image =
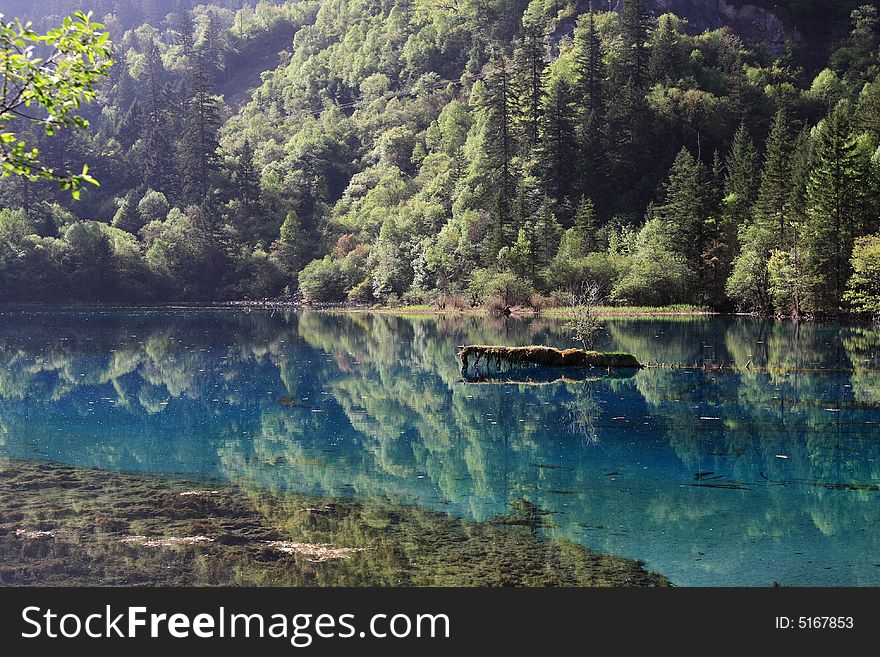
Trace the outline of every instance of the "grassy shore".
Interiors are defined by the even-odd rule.
[[[457,315],[480,316],[491,313],[485,307],[463,308],[440,308],[436,306],[424,304],[425,305],[387,306],[342,306],[322,309],[332,311],[350,313],[365,312],[404,315]],[[704,307],[683,304],[659,307],[645,306],[602,306],[596,309],[600,317],[631,317],[670,316],[697,316],[718,314]],[[554,307],[539,309],[518,306],[511,308],[511,315],[516,316],[539,316],[559,318],[567,318],[575,315],[576,309],[570,306]]]

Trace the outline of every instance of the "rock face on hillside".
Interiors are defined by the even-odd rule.
[[[762,7],[744,2],[738,2],[722,0],[645,0],[646,7],[656,16],[670,12],[688,20],[688,32],[699,33],[726,25],[747,41],[766,42],[773,48],[781,47],[787,40],[804,41],[797,30],[783,22],[777,15]],[[593,3],[596,9],[619,11],[622,6],[622,0],[601,0]]]

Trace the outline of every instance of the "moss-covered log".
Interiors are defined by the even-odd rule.
[[[480,361],[485,359],[487,365],[494,362],[496,369],[500,369],[502,361],[514,364],[526,364],[556,367],[636,368],[643,367],[632,354],[617,352],[600,352],[577,349],[566,349],[562,350],[546,346],[509,347],[505,346],[473,345],[466,345],[459,348],[462,375],[466,376],[471,364],[476,368]]]
[[[542,386],[560,384],[569,384],[606,381],[610,378],[617,379],[629,378],[637,373],[634,368],[606,370],[599,370],[599,374],[594,374],[598,370],[570,368],[558,368],[541,366],[525,369],[512,369],[511,371],[492,373],[469,372],[463,377],[468,383],[476,385],[519,385]]]

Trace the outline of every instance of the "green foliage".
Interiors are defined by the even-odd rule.
[[[236,260],[236,272],[231,285],[227,292],[230,297],[238,299],[263,299],[275,296],[280,286],[285,279],[284,274],[274,259],[266,252],[260,249],[255,249],[244,252]]]
[[[78,113],[82,104],[91,102],[97,96],[97,84],[108,72],[112,64],[110,43],[103,24],[91,22],[91,14],[77,12],[72,16],[65,17],[61,25],[42,34],[35,32],[29,23],[4,21],[0,13],[0,78],[2,82],[2,95],[0,99],[0,165],[4,177],[13,174],[26,176],[32,180],[45,179],[58,182],[61,188],[70,190],[73,197],[78,199],[83,182],[97,184],[85,163],[79,174],[58,170],[40,163],[38,149],[27,145],[12,128],[24,121],[41,125],[46,136],[51,136],[64,127],[86,129],[90,123]]]
[[[45,113],[30,127],[18,117],[3,119],[23,126],[16,139],[40,147],[40,165],[60,173],[85,160],[103,184],[75,204],[44,180],[15,176],[0,181],[0,207],[22,210],[25,223],[9,219],[10,242],[0,273],[9,284],[3,298],[109,298],[202,300],[269,297],[300,287],[306,300],[394,303],[467,295],[472,303],[524,303],[534,289],[544,294],[596,284],[610,301],[652,304],[685,302],[725,309],[793,313],[845,310],[854,242],[880,230],[880,96],[877,12],[859,7],[827,63],[814,52],[745,42],[728,28],[693,35],[685,16],[657,15],[653,3],[626,0],[613,12],[536,1],[432,4],[291,0],[233,10],[213,4],[142,11],[124,4],[105,20],[119,64],[109,70],[97,49],[108,46],[103,28],[76,18],[61,30],[83,47],[95,48],[93,67],[71,82],[80,94],[67,108],[67,124],[90,129],[59,131],[49,140],[38,127],[62,125]],[[107,265],[89,273],[82,253]],[[805,19],[791,2],[782,18]],[[46,41],[35,55],[55,52]],[[104,292],[89,283],[101,275]]]
[[[853,248],[851,262],[853,273],[848,282],[844,298],[854,312],[869,314],[875,317],[880,316],[880,235],[858,237]]]
[[[140,213],[138,204],[136,198],[136,194],[133,190],[120,200],[118,211],[113,215],[112,225],[125,231],[136,234],[146,222]]]
[[[685,256],[681,254],[679,242],[679,232],[676,226],[655,217],[647,221],[637,235],[629,267],[625,275],[615,283],[611,295],[613,301],[626,305],[642,305],[659,306],[677,303],[692,297],[692,290],[696,280],[695,274],[689,265]]]
[[[777,250],[772,252],[767,264],[767,269],[769,280],[769,292],[774,307],[777,313],[790,315],[794,317],[800,316],[807,285],[803,262],[801,261],[797,252],[792,252]]]
[[[190,216],[176,208],[170,211],[165,222],[153,222],[145,226],[141,231],[146,239],[146,260],[151,270],[155,272],[165,289],[179,284],[183,286],[178,298],[192,298],[197,292],[195,283],[199,278],[197,264],[199,257],[199,250],[194,238],[196,228]]]
[[[850,130],[850,105],[842,100],[815,130],[813,163],[808,184],[808,215],[804,231],[805,261],[810,284],[809,303],[811,310],[834,312],[839,308],[850,272],[850,259],[856,226],[857,196],[867,162],[856,137]]]
[[[363,280],[365,262],[368,255],[367,249],[356,248],[341,260],[326,256],[320,260],[314,260],[304,267],[298,276],[300,290],[307,301],[318,302],[337,302],[345,300],[350,289],[354,287]]]
[[[724,212],[726,221],[734,228],[748,221],[757,196],[758,188],[758,156],[745,124],[741,124],[734,136],[733,144],[726,163],[726,178],[724,182]]]
[[[741,250],[734,261],[732,273],[726,282],[726,292],[740,310],[751,312],[766,313],[771,307],[769,284],[768,261],[774,245],[773,234],[764,226],[756,222],[743,227],[740,234]]]
[[[524,305],[529,302],[532,291],[531,287],[526,280],[511,271],[501,272],[496,272],[489,269],[478,269],[473,272],[468,290],[474,305],[496,298],[501,302],[502,308],[507,306]]]
[[[155,221],[163,221],[167,216],[170,209],[169,203],[163,193],[153,190],[149,190],[140,200],[137,205],[137,212],[143,225]]]

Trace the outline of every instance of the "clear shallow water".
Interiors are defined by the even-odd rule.
[[[463,384],[454,350],[462,343],[569,344],[559,321],[241,312],[221,310],[24,310],[8,308],[0,312],[0,455],[116,470],[197,475],[273,490],[358,497],[381,496],[479,521],[509,512],[512,503],[526,498],[548,513],[546,532],[604,552],[641,559],[679,585],[880,585],[880,346],[880,330],[871,327],[761,322],[745,318],[608,319],[600,347],[633,352],[640,359],[683,365],[699,362],[754,364],[752,372],[649,369],[618,378],[600,374],[585,381],[540,386]]]

